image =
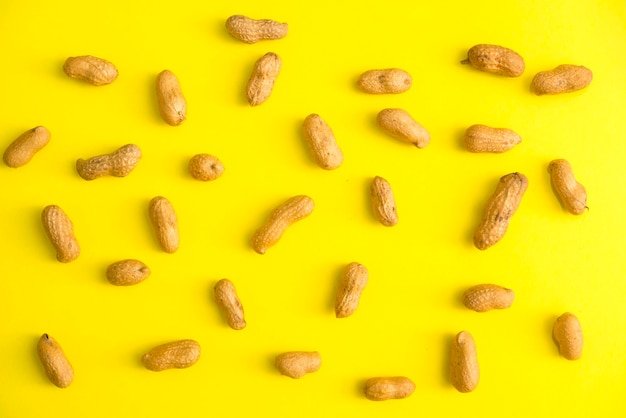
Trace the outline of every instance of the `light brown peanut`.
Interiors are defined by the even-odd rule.
[[[270,97],[276,80],[281,70],[282,61],[277,54],[270,52],[264,55],[255,62],[253,69],[246,88],[248,102],[252,106],[256,106],[262,104]]]
[[[186,100],[183,94],[179,80],[174,73],[168,70],[164,70],[156,76],[156,92],[159,110],[162,119],[171,126],[178,126],[186,120],[187,109]]]
[[[395,199],[391,186],[387,180],[376,175],[373,180],[370,187],[370,192],[373,211],[375,216],[382,225],[387,226],[395,226],[398,222],[398,218]]]
[[[234,15],[227,18],[225,25],[228,33],[234,38],[249,44],[252,44],[262,40],[275,40],[283,38],[288,34],[288,24],[278,22],[274,20],[266,19],[252,19],[242,15]]]
[[[161,371],[174,368],[179,369],[190,367],[198,361],[201,353],[201,348],[198,342],[190,339],[186,339],[168,343],[154,347],[148,352],[142,356],[142,363],[148,369],[154,371]]]
[[[175,211],[170,201],[163,196],[157,196],[152,199],[149,204],[149,216],[156,234],[157,239],[162,249],[168,253],[175,253],[179,246],[179,234],[177,216]]]
[[[508,77],[517,77],[523,74],[525,67],[524,59],[516,52],[510,49],[498,45],[484,44],[479,44],[472,47],[468,50],[468,58],[460,62],[463,64],[469,64],[480,71],[492,73]]]
[[[299,351],[295,351],[291,352],[286,352],[279,355],[275,358],[275,366],[281,374],[296,379],[298,379],[308,373],[316,372],[321,366],[321,356],[319,352],[315,351],[311,352]]]
[[[109,175],[116,177],[125,177],[137,166],[142,156],[140,148],[136,145],[132,144],[127,144],[110,154],[100,155],[86,159],[78,159],[76,162],[76,170],[81,177],[86,180],[93,180],[100,177]]]
[[[96,86],[106,85],[115,81],[118,76],[118,71],[114,64],[104,59],[88,55],[84,56],[70,57],[65,61],[63,68],[64,72],[70,77],[84,81]]]
[[[384,132],[393,137],[400,140],[414,145],[419,148],[425,148],[430,142],[430,133],[421,125],[405,110],[397,108],[387,108],[379,112],[377,116],[377,124]]]
[[[555,159],[550,162],[548,166],[548,170],[551,176],[551,181],[555,192],[558,198],[567,211],[573,214],[578,215],[582,214],[587,208],[587,194],[584,186],[576,181],[570,163],[564,159]]]
[[[223,311],[226,317],[227,322],[230,327],[236,330],[240,330],[245,328],[246,324],[243,307],[237,295],[234,284],[229,279],[220,279],[214,287],[215,298],[218,305]]]
[[[45,231],[56,252],[56,257],[58,261],[65,263],[75,260],[80,254],[80,247],[74,233],[73,224],[70,219],[61,208],[55,205],[49,205],[44,208],[42,212],[42,223]]]
[[[473,240],[475,247],[481,250],[485,250],[500,241],[504,236],[507,230],[512,216],[517,210],[528,185],[528,179],[521,173],[516,172],[505,175],[501,178],[494,193],[488,200],[485,206],[482,220],[475,231]]]
[[[477,386],[479,382],[480,373],[475,342],[472,336],[469,332],[463,331],[456,335],[453,341],[450,353],[450,380],[453,386],[460,392],[465,393],[473,391]]]
[[[553,337],[557,344],[561,355],[568,360],[576,360],[582,358],[583,340],[583,334],[581,325],[577,317],[568,311],[557,318],[553,327]]]
[[[36,153],[45,147],[49,142],[51,134],[50,134],[49,130],[42,126],[38,126],[23,133],[8,146],[3,155],[3,162],[9,167],[15,168],[20,167],[28,163]]]
[[[328,170],[332,170],[338,168],[343,162],[344,157],[341,149],[337,143],[333,132],[329,125],[317,114],[311,114],[304,119],[303,126],[303,134],[313,157],[317,164],[322,168]]]
[[[591,70],[583,66],[564,64],[558,66],[552,70],[540,72],[535,75],[531,82],[531,91],[537,95],[569,93],[583,89],[591,83],[593,78],[593,74]]]
[[[406,398],[412,394],[416,387],[415,383],[409,378],[401,376],[396,376],[392,377],[375,377],[367,380],[364,387],[364,393],[367,398],[374,401],[380,401]]]
[[[151,273],[149,267],[139,260],[133,259],[126,259],[110,264],[106,271],[106,277],[111,284],[118,286],[125,286],[137,284],[148,278]]]
[[[267,250],[278,242],[288,227],[294,223],[310,215],[315,207],[313,199],[305,195],[299,195],[290,198],[275,209],[270,215],[268,220],[254,234],[252,240],[252,246],[255,251],[260,254],[264,254]]]
[[[43,334],[39,340],[37,346],[37,352],[46,374],[50,381],[59,388],[66,388],[71,384],[74,378],[74,371],[72,366],[66,356],[63,350],[56,340],[47,334]]]
[[[396,94],[405,92],[410,89],[412,82],[412,78],[410,74],[404,70],[396,68],[387,68],[389,69],[370,70],[362,73],[357,81],[357,86],[364,92],[371,94]]]
[[[510,129],[504,128],[495,128],[480,124],[476,124],[471,126],[465,131],[463,141],[465,148],[469,151],[475,153],[487,152],[492,153],[500,153],[505,152],[511,149],[515,146],[521,143],[522,139],[517,133]]]
[[[356,262],[352,262],[345,267],[343,271],[339,287],[336,295],[335,312],[337,318],[344,318],[353,314],[358,307],[361,295],[368,281],[368,269],[363,265]]]
[[[202,181],[210,181],[215,180],[221,176],[225,169],[224,164],[216,157],[205,153],[194,155],[189,161],[188,166],[188,170],[190,174],[194,179]]]
[[[494,309],[502,309],[509,308],[513,303],[515,294],[513,290],[494,284],[481,284],[479,285],[473,286],[466,290],[463,295],[463,304],[468,308],[478,312],[485,312]]]

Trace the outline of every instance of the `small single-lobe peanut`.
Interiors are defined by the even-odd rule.
[[[311,352],[299,351],[294,351],[292,352],[286,352],[279,355],[275,358],[275,366],[280,373],[289,377],[296,379],[298,379],[308,373],[316,372],[321,366],[321,356],[319,352],[315,351]]]
[[[100,177],[109,175],[116,177],[126,177],[137,165],[141,158],[141,150],[137,145],[131,144],[127,144],[110,154],[96,156],[88,159],[78,159],[76,162],[76,170],[81,177],[86,180],[93,180]]]
[[[51,134],[48,129],[42,126],[38,126],[23,133],[8,146],[3,155],[3,162],[9,167],[16,168],[24,165],[30,161],[36,153],[45,147],[49,142]]]
[[[335,312],[337,318],[344,318],[353,314],[358,307],[361,295],[368,281],[368,269],[363,265],[356,262],[352,262],[345,267],[343,271],[339,287],[336,295]]]
[[[454,336],[450,353],[450,380],[453,386],[460,392],[465,393],[473,391],[477,386],[479,382],[480,373],[475,342],[472,336],[469,332],[463,331]]]
[[[593,74],[591,70],[583,66],[564,64],[558,66],[552,70],[537,73],[531,82],[531,91],[537,95],[554,94],[567,93],[577,91],[585,88],[592,82]]]
[[[248,81],[246,90],[248,102],[252,106],[256,106],[262,104],[270,97],[276,80],[280,72],[282,65],[282,60],[277,54],[270,52],[264,55],[256,61],[253,67],[252,73]]]
[[[179,125],[185,121],[187,112],[186,100],[184,96],[178,79],[174,73],[168,70],[164,70],[156,76],[156,92],[160,114],[163,120],[171,126],[175,126]]]
[[[229,34],[234,38],[249,44],[252,44],[262,40],[275,40],[283,38],[288,34],[288,24],[278,22],[274,20],[266,19],[254,19],[241,15],[232,15],[226,21],[226,28]]]
[[[586,208],[587,194],[584,186],[576,181],[570,163],[564,159],[555,159],[549,163],[548,170],[551,176],[551,181],[555,192],[565,209],[571,213],[577,215],[583,214]]]
[[[478,312],[485,312],[494,309],[502,309],[509,308],[513,303],[515,294],[513,290],[494,284],[481,284],[479,285],[473,286],[466,290],[463,295],[463,304],[468,308]]]
[[[137,284],[148,278],[151,273],[149,267],[139,260],[133,259],[125,259],[109,265],[106,271],[106,277],[111,284],[118,286],[125,286]]]
[[[577,317],[568,311],[557,318],[553,327],[553,337],[557,344],[561,355],[568,360],[576,360],[581,358],[583,346],[583,335],[581,325]]]
[[[148,369],[154,371],[161,371],[174,368],[179,369],[190,367],[198,361],[201,353],[201,348],[198,342],[190,339],[186,339],[168,343],[154,347],[148,352],[142,356],[142,363]]]
[[[524,59],[516,52],[510,49],[498,45],[484,44],[479,44],[472,47],[468,50],[468,58],[460,62],[463,64],[469,64],[480,71],[492,73],[508,77],[517,77],[523,74],[525,67]]]
[[[220,177],[223,173],[225,169],[224,165],[217,157],[204,153],[195,155],[189,160],[188,166],[188,170],[190,174],[194,179],[202,181],[211,181]]]
[[[106,85],[112,83],[118,76],[118,71],[114,64],[104,59],[88,55],[84,56],[70,57],[64,62],[63,70],[69,77],[78,79],[89,83],[96,86]]]
[[[528,179],[522,173],[514,172],[501,177],[494,193],[488,200],[485,206],[482,220],[475,231],[473,240],[475,247],[481,250],[485,250],[500,241],[504,236],[507,230],[512,216],[517,210],[528,185]]]
[[[49,205],[44,208],[42,212],[42,222],[45,231],[56,252],[56,257],[58,261],[65,263],[73,261],[80,255],[80,247],[74,233],[73,224],[70,219],[60,207],[55,205]]]
[[[363,91],[370,94],[396,94],[405,92],[410,89],[412,82],[412,78],[410,74],[404,70],[396,68],[387,68],[389,69],[370,70],[362,73],[357,81],[357,86]]]
[[[395,376],[391,377],[375,377],[367,380],[364,387],[364,393],[367,398],[374,401],[381,401],[406,398],[412,394],[416,387],[415,383],[409,378],[401,376]]]
[[[391,186],[387,180],[381,177],[375,176],[370,186],[370,192],[373,211],[375,216],[382,225],[387,226],[395,226],[398,222],[398,218],[395,199]]]
[[[152,199],[149,204],[149,216],[156,234],[157,239],[162,249],[168,253],[173,253],[179,248],[179,234],[177,216],[175,211],[170,201],[166,197],[158,196]]]
[[[74,370],[57,341],[47,334],[43,334],[39,340],[37,346],[37,352],[46,374],[51,382],[59,388],[66,388],[71,384],[74,378]]]
[[[387,108],[379,112],[377,116],[377,124],[384,132],[393,137],[400,140],[414,145],[418,148],[425,148],[430,142],[430,133],[421,125],[405,110],[397,108]]]
[[[235,330],[240,330],[245,328],[246,324],[243,307],[237,295],[234,284],[229,279],[220,279],[214,287],[215,298],[218,305],[224,311],[228,325]]]
[[[252,238],[252,246],[255,251],[260,254],[264,254],[267,250],[278,242],[288,227],[294,223],[310,215],[313,210],[315,205],[313,199],[305,195],[299,195],[290,198],[276,208],[270,215],[268,220],[255,233]]]
[[[333,132],[329,125],[317,114],[311,114],[304,119],[303,126],[303,134],[315,161],[322,169],[331,170],[338,168],[343,162],[344,157],[341,149],[337,143]]]
[[[465,148],[469,151],[475,153],[487,152],[490,153],[500,153],[505,152],[511,149],[515,146],[521,143],[522,139],[517,133],[510,129],[504,128],[495,128],[480,124],[476,124],[471,126],[465,131],[463,140]]]

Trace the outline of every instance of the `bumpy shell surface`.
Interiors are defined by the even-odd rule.
[[[498,45],[484,44],[478,44],[469,49],[467,59],[461,62],[464,64],[468,63],[473,67],[481,71],[492,73],[508,77],[517,77],[523,74],[525,67],[524,59],[516,52],[510,49]]]
[[[106,277],[111,284],[118,286],[128,286],[137,284],[148,278],[151,273],[149,267],[139,260],[133,259],[125,259],[109,265],[106,271]]]
[[[245,328],[246,324],[244,317],[244,312],[242,304],[239,299],[234,285],[229,279],[221,279],[214,287],[215,298],[217,303],[223,310],[228,324],[232,329],[239,330]]]
[[[88,159],[78,159],[76,163],[76,168],[79,175],[86,180],[93,180],[100,177],[108,175],[116,177],[126,177],[138,164],[142,155],[141,150],[137,145],[131,144],[127,144],[110,154],[103,155],[92,157]]]
[[[396,68],[387,68],[389,69],[371,70],[362,73],[357,81],[357,87],[364,92],[371,94],[396,94],[406,92],[412,85],[412,77],[407,71]]]
[[[63,68],[64,72],[70,77],[84,81],[96,86],[106,85],[112,83],[118,76],[118,71],[114,64],[104,59],[88,55],[83,56],[69,57],[65,62]]]
[[[414,119],[406,110],[397,108],[387,108],[379,112],[377,116],[377,124],[384,132],[393,137],[400,140],[414,145],[419,148],[425,148],[430,142],[430,135],[428,131]]]
[[[164,344],[153,348],[142,357],[142,362],[147,369],[154,371],[161,371],[174,368],[179,369],[190,367],[196,363],[199,359],[201,351],[200,344],[193,340],[187,339]]]
[[[39,340],[37,346],[37,352],[46,374],[51,382],[59,388],[66,388],[71,384],[74,378],[74,371],[72,366],[66,356],[63,350],[56,340],[47,334],[43,334]]]
[[[376,175],[373,180],[370,187],[370,191],[372,206],[374,214],[381,224],[385,226],[395,226],[398,222],[398,217],[395,199],[391,186],[387,180]]]
[[[157,196],[150,201],[148,210],[150,219],[156,234],[157,239],[162,249],[168,253],[173,253],[179,248],[179,235],[177,215],[170,201],[163,196]]]
[[[278,22],[274,20],[266,19],[254,19],[241,15],[234,15],[227,18],[225,25],[228,32],[232,37],[248,44],[252,44],[262,40],[275,40],[283,38],[288,34],[288,24]]]
[[[337,292],[335,306],[335,313],[337,318],[344,318],[353,314],[358,307],[361,295],[368,281],[368,269],[363,265],[356,262],[352,262],[346,266],[342,274],[340,285]]]
[[[582,358],[583,342],[583,334],[581,325],[579,320],[574,314],[567,312],[558,317],[553,327],[553,337],[557,344],[561,355],[568,360],[576,360]]]
[[[415,383],[409,378],[402,376],[395,376],[391,377],[375,377],[367,380],[364,387],[364,393],[367,398],[374,401],[381,401],[406,398],[412,394],[416,387]]]
[[[296,379],[298,379],[305,375],[305,374],[315,372],[320,369],[322,360],[319,352],[315,351],[311,352],[299,351],[293,351],[280,354],[275,359],[275,366],[280,373],[289,377]]]
[[[225,170],[223,163],[216,157],[206,153],[194,155],[189,161],[188,166],[189,173],[194,179],[202,181],[210,181],[215,180],[223,174]]]
[[[589,85],[593,79],[593,74],[591,70],[583,66],[564,64],[558,66],[552,70],[537,73],[531,82],[531,91],[537,95],[554,94],[568,93],[583,89]]]
[[[175,74],[168,70],[165,70],[157,75],[156,84],[156,92],[160,115],[165,122],[172,126],[178,126],[186,120],[187,110],[186,100],[183,94],[181,86],[179,81]]]
[[[42,126],[38,126],[23,133],[8,146],[3,155],[3,162],[9,167],[15,168],[20,167],[28,163],[36,153],[45,147],[49,142],[51,134],[48,129]]]
[[[548,170],[551,175],[551,181],[558,198],[567,211],[573,214],[578,215],[583,214],[586,208],[587,196],[586,190],[584,186],[578,182],[574,176],[570,163],[564,159],[557,159],[550,162],[548,166]]]
[[[44,208],[42,212],[42,222],[45,232],[56,251],[56,257],[58,261],[65,263],[75,260],[80,254],[80,247],[74,233],[73,224],[70,219],[60,207],[55,205],[49,205]]]
[[[252,73],[248,81],[247,88],[247,97],[248,101],[251,106],[256,106],[261,104],[268,100],[273,90],[275,82],[280,72],[282,65],[282,60],[276,53],[269,52],[257,60],[253,67]]]
[[[344,155],[336,140],[333,132],[329,125],[317,114],[311,114],[304,119],[303,126],[303,134],[313,157],[317,164],[322,168],[328,170],[332,170],[338,168],[343,163]]]
[[[452,345],[450,355],[450,380],[453,386],[460,392],[465,393],[473,391],[479,383],[480,373],[475,342],[470,332],[462,331],[455,336]]]
[[[465,132],[463,141],[466,149],[471,152],[478,153],[482,152],[497,153],[505,152],[511,149],[515,146],[521,143],[522,139],[517,133],[510,129],[504,128],[495,128],[480,124],[476,124],[469,127]]]
[[[494,309],[504,309],[510,307],[513,303],[515,294],[513,290],[494,284],[481,284],[469,288],[464,292],[463,299],[463,304],[468,308],[478,312],[485,312]]]

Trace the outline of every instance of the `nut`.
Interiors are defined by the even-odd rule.
[[[515,294],[513,290],[494,284],[481,284],[468,288],[463,295],[463,304],[468,308],[478,312],[485,312],[492,309],[504,309],[510,307],[513,303]]]
[[[255,106],[262,104],[270,97],[277,77],[281,69],[282,62],[279,56],[275,53],[269,52],[257,60],[254,65],[252,73],[248,81],[247,88],[247,98],[250,105]]]
[[[168,253],[173,253],[179,248],[179,235],[177,218],[176,213],[170,201],[164,197],[158,196],[152,199],[149,204],[149,216],[156,234],[157,239],[162,249]]]
[[[388,108],[379,112],[377,116],[377,124],[384,132],[393,137],[400,140],[414,145],[419,148],[425,148],[430,142],[430,135],[428,131],[416,121],[411,116],[408,112],[402,109],[394,108]]]
[[[151,272],[149,267],[139,260],[131,259],[126,259],[114,263],[109,266],[106,271],[107,278],[110,283],[117,286],[125,286],[137,284],[148,278]]]
[[[296,379],[298,379],[308,373],[316,372],[321,366],[321,357],[318,351],[311,352],[299,351],[293,351],[280,354],[275,358],[275,366],[280,373],[289,377]]]
[[[34,155],[48,144],[51,134],[44,126],[38,126],[23,133],[8,146],[4,153],[3,158],[4,163],[9,167],[16,168],[24,165],[30,161]]]
[[[252,44],[262,40],[274,40],[284,38],[288,32],[288,24],[266,19],[259,19],[261,20],[252,19],[242,15],[232,15],[226,21],[226,28],[229,34],[235,38],[248,44]]]
[[[118,71],[114,64],[104,59],[88,55],[84,56],[70,57],[64,62],[63,70],[69,77],[78,79],[89,83],[96,86],[104,85],[112,83],[118,76]]]
[[[593,74],[591,70],[583,66],[565,64],[557,66],[554,70],[540,72],[536,74],[531,82],[531,91],[537,95],[554,94],[567,93],[577,91],[585,88],[592,82]]]
[[[469,64],[473,67],[481,71],[492,73],[508,77],[517,77],[523,74],[525,68],[525,64],[523,58],[519,54],[512,50],[498,45],[483,44],[479,44],[472,47],[468,50],[468,58],[460,62],[463,64]]]
[[[577,317],[573,313],[567,312],[558,317],[553,327],[553,337],[557,344],[561,355],[568,360],[576,360],[582,357],[583,341],[583,335],[581,325]]]
[[[80,255],[80,247],[74,234],[72,222],[62,209],[55,205],[49,205],[44,208],[42,212],[42,221],[44,229],[56,252],[56,257],[58,261],[65,263],[75,260]]]
[[[157,75],[156,84],[156,92],[160,114],[163,120],[171,126],[175,126],[179,125],[185,121],[187,112],[186,107],[186,101],[184,96],[178,78],[170,70],[165,70]]]
[[[381,177],[375,176],[370,187],[371,201],[375,217],[385,226],[395,226],[398,222],[398,218],[394,194],[388,181]]]
[[[372,94],[396,94],[405,92],[412,86],[412,78],[410,74],[402,69],[394,68],[387,68],[389,69],[371,70],[367,71],[360,75],[359,79],[357,81],[357,86],[364,92]]]
[[[214,288],[216,303],[221,307],[225,314],[229,326],[237,331],[245,328],[246,324],[244,317],[243,307],[238,297],[233,283],[227,279],[222,279],[217,282]]]
[[[57,341],[47,334],[43,334],[39,340],[37,346],[37,352],[46,374],[51,382],[59,388],[66,388],[72,383],[74,376],[74,370]]]
[[[154,371],[161,371],[174,368],[179,369],[190,367],[198,361],[201,353],[201,348],[198,342],[190,339],[185,339],[164,344],[153,348],[142,357],[142,363],[148,369]]]
[[[576,181],[570,163],[564,159],[555,159],[549,163],[548,170],[551,175],[551,181],[555,192],[557,196],[566,210],[573,214],[578,215],[582,214],[587,208],[586,204],[587,198],[587,194],[584,186]]]
[[[466,149],[471,152],[476,153],[484,152],[495,153],[501,153],[509,150],[522,141],[521,137],[512,130],[504,128],[494,128],[484,125],[476,124],[469,127],[465,132],[463,141]]]
[[[79,175],[86,180],[93,180],[100,177],[108,175],[119,177],[125,177],[135,168],[141,158],[141,150],[137,145],[127,144],[110,154],[101,155],[90,158],[86,160],[80,158],[76,162],[76,168]]]
[[[453,386],[460,392],[465,393],[473,391],[478,386],[480,374],[475,342],[472,336],[469,332],[463,331],[456,335],[453,341],[450,354],[450,380]]]
[[[309,197],[305,195],[299,195],[290,198],[279,206],[270,214],[269,218],[264,225],[256,231],[252,239],[252,246],[255,251],[260,254],[264,254],[266,250],[276,244],[290,225],[310,215],[314,208],[314,201]]]
[[[393,377],[376,377],[368,379],[365,384],[364,391],[366,397],[371,400],[376,401],[381,401],[395,399],[402,399],[411,395],[414,391],[416,387],[415,383],[407,377],[397,376]]]
[[[303,134],[315,161],[322,169],[330,170],[338,168],[343,162],[344,157],[342,151],[337,143],[333,132],[329,125],[317,114],[311,114],[304,119],[303,126]]]
[[[356,262],[352,262],[346,266],[343,272],[339,288],[336,295],[335,312],[337,318],[344,318],[349,316],[355,312],[359,304],[361,294],[365,287],[368,281],[368,269],[363,265]]]
[[[515,172],[506,175],[501,178],[494,193],[488,200],[484,209],[483,219],[475,231],[473,240],[476,247],[481,250],[485,250],[495,244],[503,238],[508,228],[510,220],[513,215],[517,210],[528,185],[528,180],[523,174]]]
[[[190,160],[188,166],[189,173],[194,179],[202,181],[211,181],[220,177],[223,173],[225,169],[223,164],[217,157],[207,154],[196,154]]]

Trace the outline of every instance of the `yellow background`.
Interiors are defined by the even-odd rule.
[[[1,164],[2,206],[0,340],[2,367],[0,417],[323,416],[617,416],[622,414],[626,375],[624,222],[626,134],[626,6],[624,0],[544,1],[363,2],[144,1],[76,2],[2,0],[0,4],[1,76],[2,86],[0,144],[5,147],[24,131],[40,124],[52,131],[52,141],[25,166],[14,170]],[[502,175],[519,170],[529,178],[529,187],[503,241],[482,253],[473,247],[471,238],[485,202]],[[317,202],[313,215],[288,229],[282,240],[261,257],[250,248],[250,237],[275,206],[295,194],[308,194]],[[450,385],[447,372],[450,338],[463,329],[475,336],[482,375],[476,392],[461,395]],[[342,167],[329,173],[315,165],[299,133],[305,116],[318,112],[333,129],[346,158]],[[513,79],[483,73],[459,64],[470,46],[489,42],[513,48],[526,59],[526,73]],[[81,179],[74,170],[75,159],[108,153],[129,142],[140,146],[144,157],[127,178]],[[539,98],[528,91],[533,74],[566,63],[585,65],[594,71],[594,81],[585,91]],[[73,263],[59,264],[40,224],[41,209],[48,204],[60,205],[73,221],[83,254]],[[546,164],[553,158],[567,158],[589,193],[588,212],[578,217],[564,211],[552,192]],[[155,373],[142,368],[141,355],[155,345],[182,338],[198,340],[203,356],[192,368]],[[432,133],[431,145],[421,150],[386,136],[375,126],[375,115],[385,107],[403,107]],[[524,142],[502,155],[471,155],[460,145],[463,131],[474,122],[516,130]],[[233,13],[288,22],[291,28],[286,39],[247,45],[228,37],[223,22]],[[346,319],[334,319],[334,295],[342,267],[353,260],[367,265],[371,276],[356,314]],[[168,126],[159,118],[154,91],[155,76],[165,68],[177,74],[188,102],[188,120],[179,127]],[[160,251],[147,218],[148,201],[159,194],[171,200],[179,216],[181,247],[173,256]],[[254,109],[247,105],[243,91],[254,61],[270,50],[282,56],[283,68],[269,101]],[[49,383],[36,356],[36,342],[44,331],[59,341],[76,370],[75,381],[64,391]],[[61,68],[67,56],[96,55],[114,62],[121,75],[111,86],[94,87],[66,77]],[[355,89],[355,81],[363,70],[399,67],[413,74],[413,88],[401,95],[369,96]],[[515,289],[516,300],[511,309],[478,314],[463,307],[459,298],[467,286],[492,282]],[[550,334],[555,318],[567,310],[579,316],[586,337],[583,358],[573,363],[560,357]],[[212,297],[213,284],[223,277],[235,282],[249,325],[241,332],[228,328]],[[369,205],[369,182],[377,175],[387,178],[395,191],[400,223],[391,229],[376,223]],[[319,350],[324,364],[319,371],[296,381],[281,375],[272,367],[275,355],[290,350]],[[411,398],[373,403],[361,394],[367,377],[409,376],[417,386]],[[110,262],[136,257],[152,267],[152,277],[135,287],[110,286],[103,274]],[[222,178],[206,184],[192,179],[185,170],[190,156],[204,152],[218,156],[227,168]]]

